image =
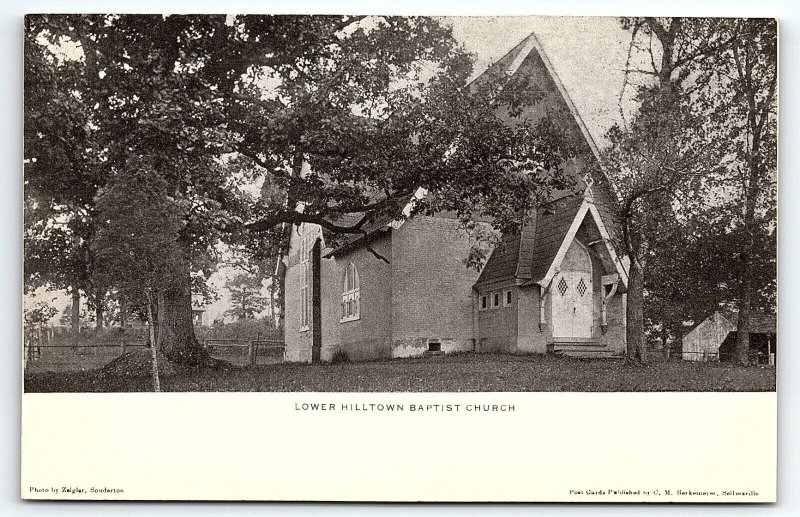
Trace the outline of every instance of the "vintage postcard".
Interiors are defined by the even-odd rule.
[[[362,501],[775,502],[777,495],[777,286],[778,20],[771,18],[303,15],[31,14],[24,18],[24,312],[21,497],[25,499]]]

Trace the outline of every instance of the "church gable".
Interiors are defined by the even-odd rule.
[[[555,201],[539,208],[525,223],[519,233],[505,237],[491,255],[476,284],[478,289],[488,284],[510,280],[536,281],[544,276],[562,244],[583,200],[583,196],[573,195]]]
[[[624,347],[625,315],[623,295],[628,278],[611,244],[616,196],[601,166],[599,151],[535,36],[531,34],[471,83],[473,88],[492,87],[502,101],[503,88],[530,93],[534,102],[515,118],[504,117],[510,125],[523,119],[534,122],[548,116],[573,144],[576,155],[563,163],[564,173],[575,180],[571,189],[552,193],[552,200],[532,210],[516,235],[504,235],[479,275],[464,270],[463,260],[471,243],[458,222],[447,214],[409,217],[415,200],[428,195],[423,189],[362,227],[362,232],[334,238],[326,229],[320,232],[327,248],[321,254],[326,264],[321,274],[333,274],[333,281],[323,284],[322,295],[333,308],[322,326],[328,343],[335,343],[356,356],[356,347],[380,327],[387,331],[380,345],[369,345],[378,356],[404,357],[429,351],[478,350],[556,351],[554,346],[582,341],[596,353],[609,354]],[[357,266],[360,280],[358,316],[340,308],[343,299],[356,289],[342,289],[341,267]],[[363,214],[348,214],[336,223],[346,226],[354,225]],[[390,243],[389,251],[372,249],[377,241]],[[584,350],[560,349],[564,353],[583,354]],[[287,343],[292,320],[287,310]],[[387,288],[379,295],[370,291],[378,286]],[[290,304],[288,283],[287,309]]]
[[[472,83],[478,87],[494,81],[500,89],[508,88],[530,92],[534,102],[522,112],[516,120],[524,119],[535,122],[546,116],[561,128],[568,140],[575,144],[578,155],[564,164],[564,172],[574,178],[575,186],[572,190],[554,193],[556,200],[541,207],[517,235],[505,237],[490,257],[476,284],[476,288],[513,279],[536,284],[552,274],[553,268],[570,230],[575,232],[575,219],[584,202],[584,191],[590,195],[594,204],[592,217],[602,226],[604,235],[597,235],[597,239],[586,237],[590,241],[604,241],[607,248],[602,255],[609,261],[617,259],[608,241],[613,233],[616,222],[614,215],[616,198],[609,180],[602,169],[599,150],[536,36],[531,34],[490,67]],[[616,270],[617,264],[604,263],[604,267]],[[509,123],[514,124],[516,119],[508,119]]]
[[[544,277],[554,261],[566,238],[576,216],[584,200],[580,194],[566,197],[540,208],[539,213],[539,221],[531,263],[531,279],[534,283]]]
[[[535,217],[517,234],[504,238],[491,255],[474,288],[479,290],[489,285],[511,280],[524,281],[524,285],[537,284],[547,287],[575,239],[585,244],[598,247],[597,255],[602,262],[604,270],[610,273],[616,272],[626,284],[627,275],[611,245],[605,223],[600,211],[595,205],[592,198],[576,194],[557,200],[538,209]]]

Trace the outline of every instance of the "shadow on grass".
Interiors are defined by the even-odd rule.
[[[444,356],[330,364],[300,364],[294,363],[245,367],[232,366],[219,370],[187,370],[162,376],[162,391],[198,392],[441,392],[559,392],[750,391],[775,391],[775,368],[763,366],[743,367],[720,363],[703,363],[672,361],[635,368],[626,367],[621,360],[597,359],[582,359],[535,355],[487,354],[468,353]],[[25,374],[25,392],[144,392],[153,390],[150,376],[125,374],[104,375],[100,369],[83,372],[62,372]]]

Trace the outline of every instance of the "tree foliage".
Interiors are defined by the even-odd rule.
[[[85,267],[95,293],[115,289],[131,293],[129,279],[163,287],[164,312],[158,314],[165,353],[175,360],[201,365],[205,361],[191,325],[190,280],[206,277],[213,268],[217,244],[278,249],[286,244],[284,225],[315,222],[336,233],[358,233],[377,218],[393,212],[420,187],[429,191],[418,211],[452,210],[466,222],[478,214],[492,217],[496,228],[513,231],[520,223],[520,214],[561,184],[559,144],[545,122],[508,124],[503,120],[525,101],[509,100],[515,89],[467,88],[473,60],[454,39],[450,28],[431,18],[372,16],[31,15],[26,20],[26,193],[39,211],[34,217],[39,239],[49,243],[48,228],[63,209],[75,226],[81,220],[89,237],[67,240],[41,253],[43,257],[62,257],[67,246],[100,254]],[[344,214],[359,214],[356,224],[344,226],[335,222]],[[165,285],[156,280],[169,271],[174,274]],[[269,194],[258,196],[251,185],[261,185]],[[163,225],[153,225],[160,215],[167,218]],[[123,209],[142,218],[120,214]],[[138,180],[145,183],[137,195]]]
[[[267,307],[268,302],[268,298],[261,295],[263,286],[261,278],[253,275],[239,273],[229,279],[226,283],[226,287],[230,293],[232,306],[226,313],[234,317],[239,320],[252,319]]]
[[[632,289],[628,308],[641,306],[636,300],[645,301],[645,314],[653,326],[658,326],[664,340],[670,334],[679,338],[682,321],[700,319],[713,309],[735,304],[743,315],[749,313],[749,299],[764,310],[774,303],[775,249],[775,131],[776,32],[774,19],[634,18],[621,21],[631,33],[630,53],[644,55],[649,67],[635,68],[629,55],[626,81],[644,77],[634,85],[640,109],[626,127],[614,127],[609,134],[612,145],[608,157],[620,185],[627,252],[632,256],[632,273],[648,273],[639,284],[643,298]],[[643,330],[629,312],[629,338],[640,343]]]

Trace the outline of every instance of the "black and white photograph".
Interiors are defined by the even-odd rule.
[[[154,404],[209,391],[240,401],[246,392],[294,394],[290,410],[301,416],[331,412],[461,412],[502,419],[530,410],[502,394],[576,394],[607,405],[622,393],[774,395],[783,341],[778,339],[778,18],[701,17],[459,16],[316,14],[29,14],[24,17],[23,388],[25,396],[67,394],[109,405],[111,394],[137,394]],[[530,495],[529,500],[558,500],[603,495],[612,500],[683,495],[705,501],[762,501],[776,497],[740,485],[724,492],[711,483],[707,491],[692,493],[692,486],[603,490],[576,485],[555,496]],[[23,498],[149,498],[122,486],[80,486],[68,494],[23,482]],[[767,446],[776,440],[774,413],[767,412]],[[435,404],[413,402],[426,394],[439,394]],[[719,447],[685,437],[690,448]],[[645,402],[656,413],[663,397]],[[408,491],[411,500],[438,500]],[[324,416],[307,425],[326,427]]]
[[[29,15],[25,21],[25,390],[30,391],[767,391],[776,389],[777,22],[773,19],[600,18],[150,15]]]

